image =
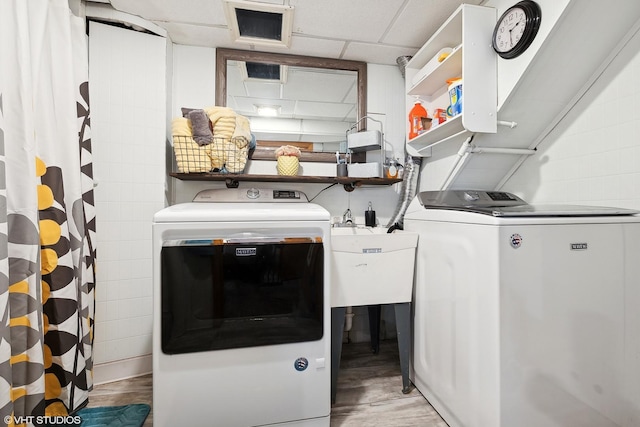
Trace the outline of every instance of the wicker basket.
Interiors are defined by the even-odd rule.
[[[173,146],[177,167],[179,173],[206,173],[210,172],[223,173],[243,173],[250,157],[249,142],[244,138],[213,138],[212,143],[200,146],[194,140],[191,136],[173,135]]]

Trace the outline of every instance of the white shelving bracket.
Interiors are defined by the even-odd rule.
[[[536,149],[505,148],[481,147],[473,146],[469,151],[470,153],[475,154],[500,154],[523,155],[531,155],[536,153]]]

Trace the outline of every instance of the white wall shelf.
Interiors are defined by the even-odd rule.
[[[417,97],[420,99],[431,117],[436,108],[447,108],[449,104],[446,80],[462,76],[462,113],[412,139],[407,141],[407,151],[412,155],[426,157],[431,155],[431,147],[444,142],[453,143],[462,142],[477,132],[488,133],[497,133],[496,109],[497,105],[497,81],[496,56],[491,46],[491,38],[496,19],[496,12],[494,8],[462,4],[413,57],[405,68],[407,101],[406,106],[407,117]],[[445,60],[433,66],[433,60],[444,47],[454,49]],[[425,67],[431,68],[426,75],[414,83],[415,76],[423,72]]]
[[[408,95],[419,96],[423,99],[430,100],[442,88],[445,81],[453,76],[460,75],[462,67],[462,47],[458,45],[449,55],[449,56],[436,67],[433,72],[425,76],[412,87],[408,90]]]
[[[430,148],[443,143],[454,143],[459,140],[460,144],[472,134],[464,127],[461,114],[450,119],[438,126],[408,141],[408,143],[414,150],[417,154],[413,154],[420,156],[430,156]]]

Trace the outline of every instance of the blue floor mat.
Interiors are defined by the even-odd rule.
[[[146,404],[130,404],[132,405],[105,407],[85,408],[78,411],[76,414],[82,418],[82,422],[80,427],[141,427],[150,412],[150,406]]]

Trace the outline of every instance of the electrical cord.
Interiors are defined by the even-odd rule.
[[[330,188],[338,184],[337,181],[336,183],[332,183],[332,184],[324,188],[317,193],[314,197],[309,200],[309,202],[311,202],[317,198],[321,193]]]

